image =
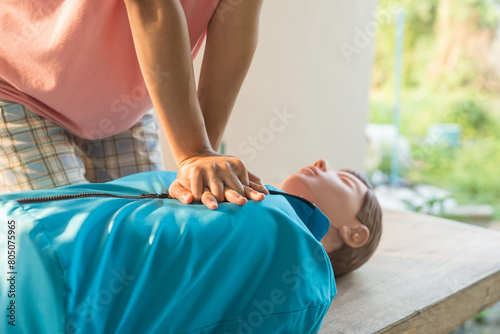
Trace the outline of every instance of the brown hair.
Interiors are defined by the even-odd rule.
[[[368,260],[374,253],[379,243],[382,232],[382,210],[378,201],[375,195],[373,187],[365,176],[351,170],[342,170],[353,175],[362,181],[368,188],[362,207],[355,217],[370,230],[369,240],[364,246],[357,248],[352,248],[345,245],[340,249],[329,253],[328,254],[330,260],[336,277],[346,274],[358,268]]]

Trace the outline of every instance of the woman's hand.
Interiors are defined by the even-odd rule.
[[[263,200],[268,192],[260,179],[252,173],[248,172],[243,161],[239,158],[227,155],[222,155],[212,151],[206,151],[201,154],[186,159],[179,164],[179,170],[177,174],[177,179],[173,182],[169,188],[169,193],[171,197],[179,199],[182,202],[188,204],[194,201],[201,202],[211,209],[216,209],[219,202],[228,201],[239,205],[243,205],[247,203],[247,198],[259,201]]]

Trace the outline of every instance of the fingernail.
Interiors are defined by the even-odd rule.
[[[253,194],[257,197],[260,198],[264,196],[265,198],[265,194],[260,192],[257,192],[257,191]]]

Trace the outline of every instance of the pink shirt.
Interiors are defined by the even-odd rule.
[[[23,104],[31,111],[49,119],[80,137],[90,139],[104,138],[126,130],[133,126],[152,105],[137,59],[125,6],[123,0],[14,0],[0,0],[0,98]],[[181,0],[188,24],[193,60],[206,36],[206,28],[220,0]],[[162,81],[162,70],[158,69],[147,75]]]

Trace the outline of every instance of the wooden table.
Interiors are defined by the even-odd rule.
[[[379,247],[374,255],[365,265],[354,272],[338,279],[337,284],[338,292],[324,320],[320,334],[333,333],[355,334],[378,333],[423,333],[427,334],[446,333],[500,300],[500,232],[492,230],[424,215],[385,211],[384,216],[384,227],[383,234]]]

